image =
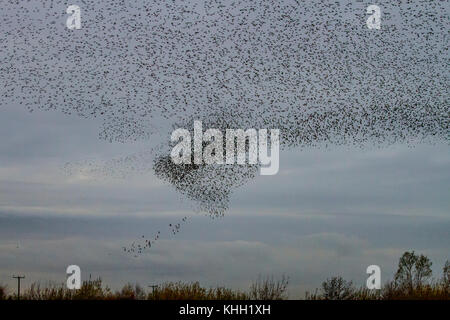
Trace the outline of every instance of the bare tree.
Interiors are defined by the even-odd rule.
[[[287,287],[289,282],[289,278],[283,275],[280,281],[276,281],[273,277],[264,277],[259,276],[257,281],[251,284],[250,289],[250,299],[257,300],[282,300],[287,298]]]
[[[406,251],[400,258],[397,271],[395,275],[395,283],[398,287],[409,291],[410,292],[415,289],[422,287],[428,280],[432,276],[432,272],[431,267],[432,263],[429,258],[423,255],[417,256],[414,251],[410,252]]]
[[[321,298],[328,300],[348,300],[353,298],[354,293],[353,282],[344,280],[342,277],[338,276],[339,277],[333,277],[328,279],[322,283],[322,291]]]
[[[450,288],[450,262],[447,260],[443,269],[443,277],[442,281],[446,290],[449,290]]]

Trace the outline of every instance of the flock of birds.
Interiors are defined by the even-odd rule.
[[[278,128],[281,133],[281,148],[325,147],[331,145],[383,146],[388,144],[449,141],[448,66],[448,7],[445,1],[376,1],[382,9],[381,31],[367,29],[366,5],[363,1],[341,0],[306,1],[286,0],[266,0],[126,1],[120,0],[80,2],[82,25],[81,30],[68,30],[65,25],[67,1],[57,0],[28,1],[4,0],[0,13],[0,44],[0,105],[18,103],[30,109],[56,110],[86,118],[100,118],[103,124],[98,133],[104,140],[124,142],[152,139],[163,131],[166,140],[156,148],[115,160],[92,169],[106,175],[121,173],[125,176],[131,170],[154,171],[156,176],[174,186],[180,193],[198,204],[198,209],[218,218],[228,210],[230,193],[257,174],[257,165],[174,165],[170,159],[170,132],[177,128],[192,128],[194,120],[202,120],[205,128]],[[123,250],[139,254],[159,239],[159,233],[155,236]],[[180,228],[179,224],[168,227],[174,235]]]
[[[149,249],[154,245],[156,241],[160,239],[161,233],[159,229],[154,237],[150,238],[149,239],[146,235],[142,235],[138,242],[134,241],[130,246],[123,246],[122,249],[125,253],[133,254],[135,258],[138,258],[140,254],[142,254],[145,250]],[[170,224],[168,225],[171,235],[176,235],[180,230],[182,225],[188,221],[189,217],[184,216],[181,221],[175,224]]]

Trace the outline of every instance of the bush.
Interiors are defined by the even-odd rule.
[[[80,289],[76,290],[71,290],[66,287],[65,284],[59,285],[49,285],[42,287],[40,283],[35,283],[31,284],[30,288],[21,295],[21,299],[26,300],[101,300],[112,299],[113,297],[108,287],[103,287],[101,278],[97,278],[99,279],[84,281],[82,284]]]
[[[188,283],[178,282],[166,282],[156,288],[153,292],[148,294],[147,299],[152,300],[185,300],[183,299],[192,300],[241,300],[249,298],[246,293],[236,290],[234,291],[230,289],[222,287],[210,288],[207,289],[200,286],[199,282]]]
[[[120,291],[116,292],[115,297],[116,299],[125,300],[143,300],[146,298],[146,294],[144,289],[138,284],[133,285],[131,284],[126,284]]]
[[[6,300],[7,298],[7,290],[6,286],[0,285],[0,300]]]
[[[283,275],[280,281],[275,281],[273,277],[269,277],[263,278],[259,276],[258,280],[251,285],[250,290],[250,299],[255,300],[280,300],[287,299],[287,288],[289,280],[286,276]]]
[[[343,279],[343,278],[339,276],[337,277],[333,277],[328,279],[322,283],[321,294],[316,294],[313,296],[308,297],[312,299],[327,300],[348,300],[354,297],[354,291],[353,285],[351,281],[349,282]]]

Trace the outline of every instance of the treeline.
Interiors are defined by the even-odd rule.
[[[448,260],[444,265],[442,277],[435,279],[432,276],[432,271],[431,267],[432,263],[429,258],[423,255],[417,255],[413,252],[406,252],[401,256],[394,279],[386,283],[381,289],[375,290],[370,290],[364,287],[356,288],[351,281],[347,281],[339,276],[330,278],[323,282],[321,288],[312,293],[306,292],[306,299],[311,300],[411,300],[415,299],[422,300],[436,299],[441,300],[450,300],[450,264]]]
[[[113,291],[108,286],[104,286],[101,278],[93,280],[84,281],[80,289],[76,290],[70,290],[64,285],[42,286],[38,283],[34,283],[21,294],[20,298],[24,300],[279,300],[288,299],[287,291],[289,279],[285,276],[278,280],[271,277],[260,277],[252,283],[247,291],[235,290],[223,287],[209,288],[202,287],[198,282],[189,283],[179,282],[167,282],[160,285],[151,290],[147,290],[137,284],[127,284],[121,290]],[[448,260],[444,266],[442,276],[436,279],[432,277],[431,262],[425,255],[417,255],[413,252],[406,252],[401,256],[394,279],[385,283],[380,290],[370,290],[364,287],[355,287],[351,281],[347,281],[339,276],[332,277],[323,282],[320,288],[316,289],[313,293],[307,292],[306,299],[311,300],[382,300],[415,299],[431,299],[450,300],[450,264]],[[16,295],[8,292],[7,288],[0,285],[0,300],[17,299]]]

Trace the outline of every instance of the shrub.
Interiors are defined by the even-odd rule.
[[[274,280],[273,276],[264,278],[259,276],[257,281],[252,284],[250,288],[250,294],[249,298],[253,300],[280,300],[287,299],[287,288],[289,281],[287,277],[283,275],[279,281]]]
[[[0,300],[6,300],[7,298],[7,290],[6,286],[0,285]]]

